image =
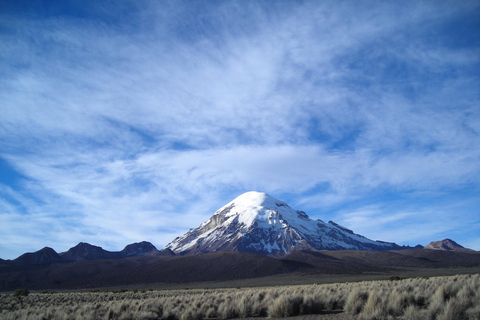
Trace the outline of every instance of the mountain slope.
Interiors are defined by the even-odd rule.
[[[265,193],[251,191],[241,195],[220,209],[209,219],[196,228],[177,238],[165,247],[179,254],[191,254],[221,251],[235,251],[256,253],[280,257],[287,255],[299,250],[369,250],[382,251],[402,248],[397,244],[371,240],[337,224],[331,221],[327,223],[320,220],[311,220],[305,212],[293,209],[287,204]]]
[[[17,288],[38,289],[62,289],[95,288],[111,286],[143,285],[157,283],[186,283],[210,281],[223,281],[261,277],[294,272],[302,266],[298,263],[286,262],[274,258],[247,253],[231,252],[219,252],[203,255],[179,256],[142,256],[110,260],[84,260],[46,266],[33,266],[27,269],[0,268],[0,290],[13,290]]]
[[[194,255],[158,256],[147,255],[122,259],[72,261],[64,263],[40,264],[17,267],[0,265],[0,292],[23,288],[30,290],[99,288],[132,286],[136,288],[168,287],[170,284],[175,286],[187,283],[202,288],[213,286],[223,286],[222,281],[226,281],[257,278],[248,286],[268,283],[277,285],[282,284],[318,283],[319,279],[330,279],[335,275],[344,275],[340,281],[345,281],[350,275],[356,275],[365,280],[372,276],[378,279],[386,279],[390,274],[411,277],[465,273],[478,273],[480,269],[480,254],[454,251],[411,249],[407,250],[377,252],[352,250],[332,251],[298,251],[281,259],[261,255],[239,252],[220,252]]]

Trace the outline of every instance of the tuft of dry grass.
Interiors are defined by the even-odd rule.
[[[360,313],[362,310],[363,306],[367,300],[368,296],[368,293],[362,290],[358,287],[354,287],[352,291],[349,294],[346,301],[344,310],[348,313],[352,315],[356,315]]]
[[[404,320],[424,320],[425,318],[425,312],[418,307],[414,305],[409,305],[405,308],[404,312],[403,317]]]
[[[301,314],[301,310],[305,310],[303,303],[303,297],[299,295],[290,296],[283,294],[274,300],[271,308],[270,308],[268,313],[270,317],[276,317],[274,318],[282,317],[286,317],[295,316]]]
[[[361,314],[361,319],[369,320],[384,319],[385,309],[382,301],[379,296],[375,287],[373,287],[368,296],[368,298],[362,309]]]

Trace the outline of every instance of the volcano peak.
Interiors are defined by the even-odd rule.
[[[298,250],[375,250],[379,251],[383,250],[400,249],[397,244],[371,240],[333,222],[326,223],[321,220],[311,220],[305,212],[293,209],[286,203],[275,198],[264,192],[250,191],[239,196],[215,212],[213,216],[198,227],[189,231],[184,235],[175,239],[165,247],[179,254],[186,254],[203,253],[219,251],[235,251],[250,252],[275,256],[284,256]]]

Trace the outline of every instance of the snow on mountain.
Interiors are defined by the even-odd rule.
[[[311,220],[305,212],[293,209],[287,204],[265,193],[252,191],[243,194],[221,208],[209,219],[196,228],[189,231],[184,235],[175,239],[165,247],[178,254],[187,254],[204,253],[218,251],[233,251],[250,252],[275,256],[284,256],[298,250],[308,249],[319,250],[341,250],[345,249],[358,250],[374,250],[379,251],[397,249],[402,247],[392,243],[371,240],[331,221],[326,223],[321,220]]]

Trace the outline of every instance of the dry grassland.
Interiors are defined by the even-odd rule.
[[[0,294],[0,319],[106,319],[166,319],[223,319],[257,317],[270,317],[274,318],[326,313],[336,310],[342,310],[342,317],[354,319],[430,319],[434,320],[469,319],[480,320],[480,274],[427,278],[419,278],[390,281],[369,281],[354,283],[247,288],[146,291],[54,293],[33,293],[26,296],[15,296],[11,294]]]

